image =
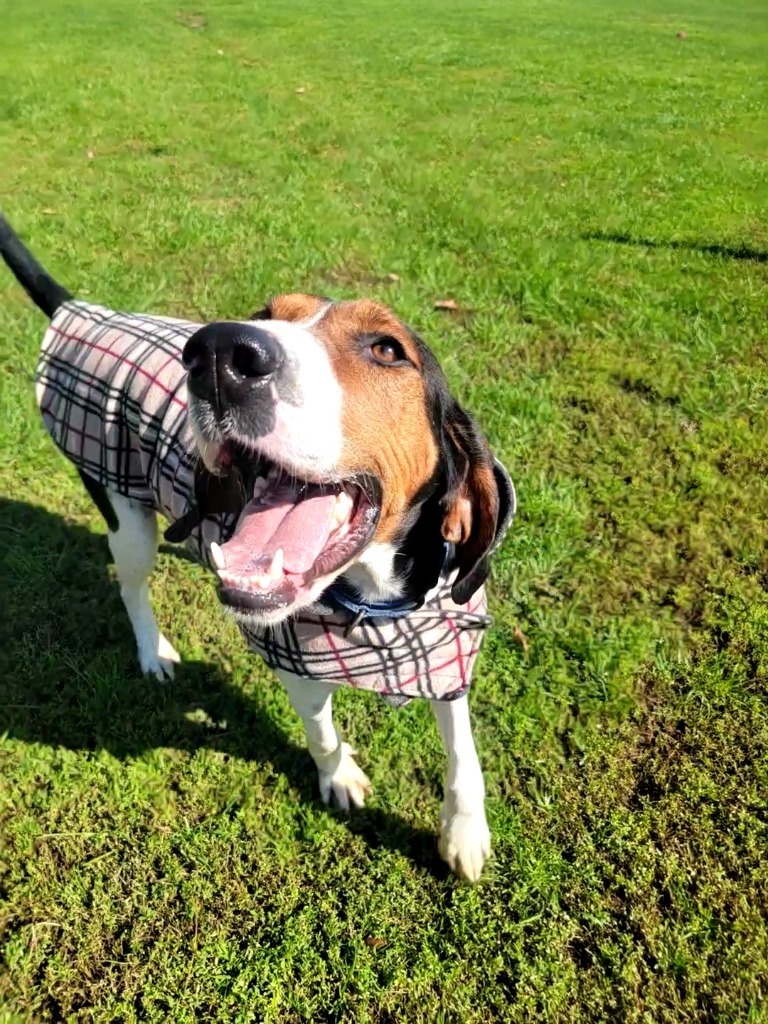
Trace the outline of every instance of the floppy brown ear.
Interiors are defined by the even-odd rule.
[[[452,587],[452,598],[458,604],[465,604],[484,582],[489,573],[489,556],[501,540],[515,511],[514,489],[506,471],[493,456],[476,423],[460,406],[454,405],[444,423],[447,460],[447,490],[442,502],[444,510],[442,533],[444,539],[455,544],[458,572]]]

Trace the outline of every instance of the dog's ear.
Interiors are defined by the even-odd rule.
[[[452,598],[458,604],[465,604],[484,582],[488,575],[490,555],[502,540],[515,510],[515,494],[513,485],[504,467],[493,456],[476,423],[457,403],[453,403],[446,412],[443,423],[444,447],[446,462],[446,489],[442,502],[443,511],[442,532],[444,539],[455,545],[458,572],[452,587]]]
[[[249,320],[256,321],[268,320],[272,319],[272,313],[270,304],[260,308],[250,315]]]

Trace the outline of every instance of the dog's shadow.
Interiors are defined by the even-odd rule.
[[[249,700],[212,664],[184,661],[172,685],[152,684],[139,675],[131,629],[116,584],[107,576],[108,552],[106,539],[40,508],[19,501],[0,499],[0,733],[26,742],[83,751],[105,750],[123,760],[154,748],[171,747],[191,752],[210,745],[232,757],[265,764],[287,777],[301,800],[319,806],[315,770],[307,752],[294,744],[268,711],[268,701]],[[397,850],[428,870],[441,875],[445,872],[435,853],[435,834],[416,828],[398,815],[372,807],[350,815],[346,825],[371,846]]]

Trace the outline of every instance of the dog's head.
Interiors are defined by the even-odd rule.
[[[386,307],[373,301],[334,302],[315,296],[297,294],[278,296],[248,322],[209,323],[189,338],[184,353],[193,428],[205,468],[219,484],[235,477],[244,499],[234,537],[212,553],[222,582],[222,599],[242,616],[273,624],[312,602],[342,573],[373,596],[426,592],[439,580],[446,540],[456,546],[453,598],[463,605],[487,577],[489,556],[514,510],[514,493],[506,473],[493,457],[474,420],[454,401],[439,365],[425,344]]]

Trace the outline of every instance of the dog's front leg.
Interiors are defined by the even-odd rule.
[[[349,745],[341,740],[334,725],[332,711],[332,694],[336,684],[302,678],[283,672],[277,672],[278,676],[286,689],[292,706],[304,723],[309,751],[317,766],[321,796],[326,804],[330,804],[332,797],[343,811],[348,811],[351,805],[360,808],[364,805],[365,797],[371,793],[371,783],[354,759],[354,752]]]
[[[432,706],[447,753],[447,767],[440,821],[439,853],[455,873],[472,881],[479,878],[490,851],[490,836],[484,808],[485,787],[471,729],[467,696],[451,701],[433,701]]]
[[[154,566],[157,550],[157,521],[155,513],[113,491],[107,490],[106,497],[118,520],[118,530],[108,532],[108,542],[114,561],[124,604],[133,627],[141,669],[145,674],[154,676],[160,681],[174,678],[174,664],[179,662],[179,655],[159,629],[149,599],[148,580]]]

